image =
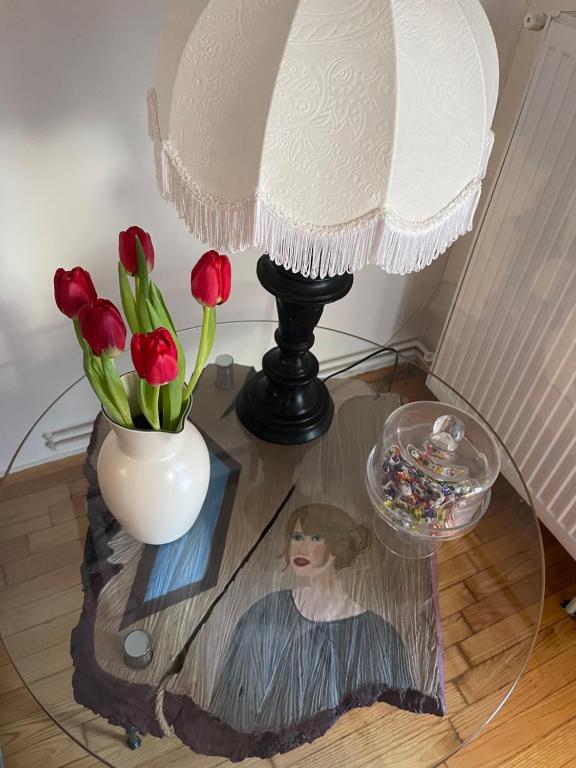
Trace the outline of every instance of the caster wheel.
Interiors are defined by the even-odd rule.
[[[128,747],[132,750],[136,750],[140,747],[142,742],[140,738],[136,736],[137,737],[130,737],[127,739],[127,743]]]
[[[128,746],[131,750],[136,750],[141,746],[142,742],[137,729],[133,727],[126,729],[126,742]]]

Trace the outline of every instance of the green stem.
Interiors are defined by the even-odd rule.
[[[153,415],[153,419],[151,423],[155,430],[160,430],[159,411],[159,402],[160,386],[152,386],[151,389],[153,395],[151,399],[152,404],[151,407],[151,414]]]
[[[83,338],[78,317],[77,316],[73,318],[73,322],[74,328],[78,342],[83,350],[84,348],[85,341]]]
[[[187,401],[194,389],[199,379],[211,351],[214,335],[212,328],[214,327],[212,316],[215,312],[214,308],[207,307],[203,307],[203,321],[200,342],[195,367],[189,382],[184,389],[183,400]]]
[[[160,387],[161,392],[162,410],[162,418],[161,422],[163,430],[170,431],[171,429],[172,416],[171,409],[171,400],[170,396],[169,385],[166,384]]]

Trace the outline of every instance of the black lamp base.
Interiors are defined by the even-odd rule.
[[[265,254],[257,263],[257,275],[263,287],[276,297],[279,321],[275,336],[277,346],[266,353],[262,362],[262,369],[246,382],[237,399],[236,410],[241,423],[254,435],[269,442],[291,445],[304,443],[315,439],[328,431],[333,417],[334,405],[326,387],[317,377],[319,367],[317,359],[310,350],[314,342],[314,330],[320,319],[325,305],[343,298],[352,287],[353,277],[349,275],[312,279],[291,272],[273,263]]]

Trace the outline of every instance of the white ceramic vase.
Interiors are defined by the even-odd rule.
[[[125,531],[139,541],[147,544],[160,545],[176,540],[190,529],[198,517],[208,490],[210,475],[210,462],[207,446],[201,434],[191,422],[184,418],[182,428],[179,432],[148,431],[126,428],[111,420],[103,408],[103,413],[111,428],[102,445],[98,458],[97,471],[100,490],[107,507]],[[122,377],[131,405],[131,411],[135,413],[137,377],[133,372]]]

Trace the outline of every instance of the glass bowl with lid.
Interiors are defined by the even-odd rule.
[[[441,542],[463,536],[477,524],[489,505],[491,488],[500,471],[500,454],[496,440],[489,430],[479,419],[467,412],[446,403],[424,401],[406,404],[394,411],[386,421],[381,439],[370,454],[367,465],[367,489],[376,513],[374,525],[377,534],[390,550],[404,557],[417,558],[431,556]]]

